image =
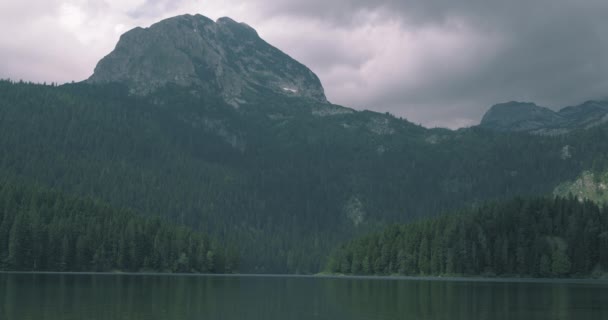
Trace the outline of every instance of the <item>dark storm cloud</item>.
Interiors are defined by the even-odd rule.
[[[536,24],[540,22],[559,22],[553,21],[556,16],[569,17],[582,14],[596,13],[605,14],[606,2],[602,0],[518,0],[504,1],[482,0],[342,0],[327,1],[323,0],[302,1],[298,0],[273,0],[265,1],[266,5],[260,5],[260,10],[270,16],[274,16],[283,14],[328,19],[337,23],[356,23],[359,14],[374,11],[382,11],[382,15],[397,17],[413,25],[422,25],[442,23],[454,17],[463,17],[487,27],[495,27],[499,25],[509,25],[517,27],[523,27]]]
[[[491,104],[507,100],[533,100],[551,107],[560,107],[588,100],[608,97],[608,42],[605,35],[608,31],[608,1],[518,1],[461,1],[455,0],[399,1],[352,1],[342,0],[330,2],[313,0],[305,2],[293,1],[278,1],[276,6],[267,8],[270,15],[293,15],[325,20],[335,27],[352,28],[360,22],[362,13],[374,11],[374,23],[380,23],[384,20],[398,20],[402,30],[416,32],[427,29],[437,28],[448,34],[454,30],[453,23],[466,27],[466,33],[474,39],[470,45],[475,46],[474,50],[455,50],[453,54],[480,55],[477,63],[467,64],[467,70],[458,70],[459,58],[446,54],[420,63],[424,65],[416,74],[388,74],[383,87],[359,98],[364,106],[403,115],[414,120],[429,124],[435,123],[452,126],[450,119],[465,118],[475,123]],[[410,87],[401,84],[411,77],[417,78],[422,85]],[[398,55],[392,63],[397,68],[403,63]],[[448,66],[453,58],[454,67]],[[351,99],[350,104],[359,104]]]

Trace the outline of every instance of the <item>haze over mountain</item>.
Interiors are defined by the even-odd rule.
[[[480,202],[519,196],[551,194],[558,185],[574,180],[586,170],[605,170],[608,126],[600,125],[583,130],[579,126],[560,136],[545,136],[479,127],[458,130],[428,129],[389,114],[366,111],[357,111],[327,102],[319,79],[307,68],[261,40],[253,29],[228,19],[213,21],[201,16],[177,16],[145,29],[127,31],[111,54],[101,61],[89,81],[58,86],[0,81],[0,149],[12,151],[0,154],[0,175],[25,184],[35,184],[78,196],[90,197],[143,214],[158,215],[207,233],[241,254],[240,272],[314,273],[322,269],[330,252],[341,242],[386,225],[440,214],[456,208],[477,206]],[[502,120],[499,106],[488,118]],[[525,105],[522,110],[537,114],[534,105]]]

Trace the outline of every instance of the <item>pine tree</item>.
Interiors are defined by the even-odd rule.
[[[424,236],[420,243],[420,246],[418,260],[418,268],[421,274],[428,274],[430,273],[430,269],[429,248],[428,239]]]
[[[9,251],[8,259],[10,267],[15,270],[31,270],[28,261],[31,257],[31,241],[29,238],[29,234],[27,216],[20,212],[16,217],[10,231],[8,253]]]
[[[557,276],[564,276],[568,274],[571,270],[571,263],[570,259],[564,250],[560,249],[561,248],[557,248],[553,251],[552,262],[552,273]]]

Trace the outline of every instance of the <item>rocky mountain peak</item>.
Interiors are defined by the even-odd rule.
[[[556,122],[560,121],[560,117],[553,111],[547,108],[541,107],[533,103],[529,103],[512,101],[511,102],[494,105],[484,116],[480,126],[487,127],[499,130],[510,131],[530,131],[549,126]]]
[[[248,97],[264,91],[268,91],[284,95],[309,98],[319,102],[327,102],[320,80],[311,70],[261,39],[256,31],[249,26],[226,17],[214,21],[201,15],[183,15],[161,21],[147,28],[135,28],[122,35],[115,49],[98,63],[93,74],[87,81],[91,83],[119,82],[127,84],[133,94],[146,95],[168,84],[190,87],[205,92],[212,92],[220,94],[226,102],[236,106],[246,103]]]
[[[530,132],[528,133],[551,135],[567,133],[575,129],[588,129],[608,122],[608,102],[604,101],[588,101],[580,105],[568,107],[564,108],[557,112],[544,107],[540,107],[533,103],[512,102],[495,105],[485,114],[479,126],[495,130],[502,131]]]

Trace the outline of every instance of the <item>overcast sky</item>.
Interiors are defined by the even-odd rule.
[[[214,19],[225,16],[244,22],[257,29],[262,38],[311,68],[320,77],[330,101],[354,108],[390,112],[426,126],[443,126],[453,128],[477,124],[485,111],[493,104],[512,100],[531,101],[555,109],[593,99],[608,99],[608,0],[240,0],[1,0],[0,6],[0,77],[40,82],[57,82],[80,81],[92,74],[96,62],[113,49],[120,35],[134,26],[147,26],[161,19],[184,13],[199,13]]]

